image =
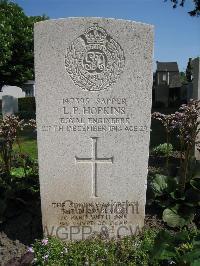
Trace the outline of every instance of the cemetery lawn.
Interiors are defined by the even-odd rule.
[[[14,146],[14,151],[19,152],[25,153],[29,155],[32,159],[37,159],[37,141],[36,139],[32,139],[22,138],[20,141],[20,149],[19,147],[16,143]],[[20,150],[21,148],[21,152]]]
[[[13,148],[13,150],[16,152],[24,153],[29,155],[32,159],[36,160],[38,156],[37,149],[37,137],[36,132],[32,129],[27,129],[22,132],[21,133],[18,138],[18,144],[16,141]]]

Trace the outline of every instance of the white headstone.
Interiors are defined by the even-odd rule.
[[[9,95],[6,95],[2,97],[2,113],[3,117],[7,115],[12,115],[18,112],[18,99],[14,97]]]
[[[17,98],[24,98],[25,96],[25,92],[23,92],[21,88],[16,86],[10,86],[6,85],[2,87],[2,92],[0,94],[0,99],[5,95],[9,95],[14,97]]]
[[[51,20],[35,24],[35,57],[36,85],[37,89],[36,98],[40,179],[43,225],[46,234],[52,234],[65,240],[74,239],[81,239],[95,232],[105,233],[110,236],[119,236],[133,234],[144,225],[147,174],[149,147],[151,110],[152,79],[153,27],[149,25],[130,21],[100,18],[68,18],[70,19]]]

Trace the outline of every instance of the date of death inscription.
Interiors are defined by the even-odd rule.
[[[136,201],[132,202],[127,200],[122,202],[111,201],[107,202],[80,203],[74,202],[70,200],[68,200],[59,203],[55,202],[52,203],[52,208],[59,210],[60,214],[60,225],[71,225],[69,224],[81,225],[126,225],[130,217],[135,217],[139,215],[139,203]]]
[[[46,123],[40,126],[41,131],[48,132],[117,132],[126,131],[134,132],[147,133],[149,129],[145,122],[140,119],[140,115],[133,107],[129,102],[130,100],[126,98],[76,98],[70,97],[72,98],[64,98],[58,102],[58,106],[55,111],[55,121],[51,124]]]

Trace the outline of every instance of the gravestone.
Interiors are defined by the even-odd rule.
[[[35,81],[33,80],[28,80],[27,82],[22,85],[22,88],[25,93],[25,96],[28,97],[35,97]]]
[[[196,57],[198,58],[193,59],[191,63],[192,69],[192,74],[193,78],[192,83],[193,91],[192,95],[192,99],[199,100],[200,100],[200,57]],[[200,161],[200,153],[196,148],[195,150],[195,156],[198,161]],[[200,140],[200,136],[198,136],[198,140]]]
[[[35,28],[35,64],[37,93],[36,98],[36,111],[38,136],[39,168],[43,225],[45,235],[54,235],[65,240],[83,239],[92,234],[104,234],[109,237],[134,234],[141,229],[144,223],[150,130],[151,110],[152,79],[153,27],[149,25],[130,21],[100,18],[67,18],[69,19],[52,20],[36,23]]]
[[[12,115],[18,112],[18,99],[12,96],[8,95],[4,95],[2,98],[2,114],[4,118],[7,115]]]
[[[23,92],[21,88],[16,86],[12,86],[6,85],[2,87],[2,92],[0,92],[0,99],[5,95],[9,95],[14,97],[15,98],[24,98],[25,96],[25,92]]]

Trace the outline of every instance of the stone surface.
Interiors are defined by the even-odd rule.
[[[191,63],[192,67],[192,74],[193,78],[192,83],[193,90],[192,91],[192,99],[199,100],[200,100],[200,57],[196,57],[198,58],[193,59]],[[195,156],[198,161],[200,161],[200,153],[195,147]],[[199,141],[200,140],[200,136],[198,136]]]
[[[16,86],[10,86],[6,85],[2,87],[2,92],[0,92],[0,100],[4,95],[8,95],[12,96],[16,98],[24,98],[25,96],[25,92],[23,92],[21,88]]]
[[[51,20],[35,24],[35,45],[36,97],[40,181],[44,232],[48,234],[53,234],[65,240],[82,239],[94,233],[104,234],[109,237],[133,234],[143,226],[145,213],[146,189],[149,146],[151,109],[152,79],[153,27],[145,24],[122,20],[99,18],[68,18],[70,19]]]
[[[4,95],[2,98],[2,113],[3,117],[7,115],[12,115],[18,112],[18,99],[12,96],[8,95]]]

